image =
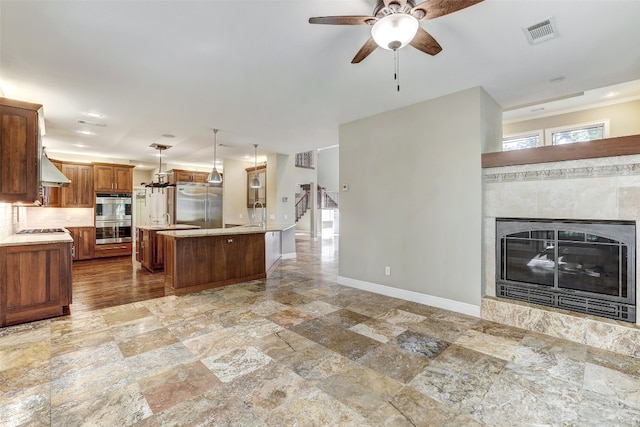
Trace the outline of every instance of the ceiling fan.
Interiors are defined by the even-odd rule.
[[[414,0],[379,0],[371,16],[339,16],[313,17],[308,20],[310,24],[355,25],[371,25],[371,36],[354,57],[351,63],[360,63],[378,47],[395,51],[409,44],[419,50],[431,55],[436,55],[442,50],[441,46],[430,34],[420,27],[419,21],[432,19],[449,14],[476,4],[484,0],[428,0],[421,3],[416,6]]]

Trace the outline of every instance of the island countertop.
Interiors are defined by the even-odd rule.
[[[200,229],[200,227],[195,225],[183,224],[168,224],[166,225],[137,225],[136,228],[144,230],[159,231],[184,230],[193,229]]]
[[[179,238],[186,238],[206,236],[218,236],[244,234],[255,234],[268,232],[271,231],[285,231],[295,226],[295,224],[272,223],[268,222],[264,228],[258,225],[245,225],[227,228],[201,229],[179,230],[168,230],[158,231],[158,234],[170,237]]]

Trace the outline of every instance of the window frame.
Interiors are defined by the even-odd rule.
[[[544,136],[545,145],[557,145],[553,143],[553,135],[556,133],[572,131],[578,131],[586,128],[599,126],[603,126],[603,139],[610,138],[610,126],[609,119],[602,119],[598,120],[575,124],[556,127],[552,128],[548,128],[544,130],[545,135]],[[564,145],[562,144],[557,144],[558,145]]]
[[[534,130],[509,134],[507,135],[503,135],[502,140],[502,151],[515,151],[519,149],[509,150],[504,150],[504,144],[506,139],[511,139],[527,137],[538,137],[538,143],[536,147],[544,146],[544,129],[538,129]]]

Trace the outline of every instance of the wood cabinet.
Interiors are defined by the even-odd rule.
[[[74,241],[74,248],[73,259],[74,261],[81,260],[93,259],[95,255],[95,227],[67,227]]]
[[[93,165],[87,165],[68,163],[62,163],[62,171],[65,176],[71,180],[70,186],[61,188],[61,207],[77,207],[90,208],[94,206],[95,202],[94,188],[93,169]]]
[[[138,247],[136,260],[140,262],[143,267],[152,272],[164,270],[164,236],[157,233],[157,230],[148,230],[138,229],[137,237],[137,243]]]
[[[118,193],[131,193],[133,188],[133,166],[94,163],[94,186],[95,192]]]
[[[41,146],[38,122],[41,105],[12,100],[5,98],[0,98],[0,166],[0,202],[33,202],[39,198],[40,183],[39,160]]]
[[[265,262],[265,242],[264,233],[246,233],[248,234],[205,235],[194,237],[183,237],[165,236],[165,285],[172,288],[177,295],[204,289],[212,288],[266,277]]]
[[[43,206],[50,207],[61,207],[61,187],[42,187],[42,202]],[[62,171],[62,163],[58,161],[51,160],[52,164],[59,170]]]
[[[2,288],[0,295],[0,326],[4,326],[21,323],[68,314],[72,298],[71,243],[53,243],[49,244],[24,245],[0,247],[0,281]]]
[[[208,172],[203,172],[191,171],[187,170],[173,169],[171,172],[169,181],[172,183],[183,182],[187,182],[206,183],[208,176]]]
[[[94,258],[99,258],[132,255],[132,243],[115,243],[113,244],[96,244],[94,250]]]

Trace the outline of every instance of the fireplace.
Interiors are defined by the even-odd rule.
[[[553,220],[496,218],[496,295],[500,297],[569,310],[634,323],[636,322],[635,270],[636,240],[635,222],[618,221]]]

